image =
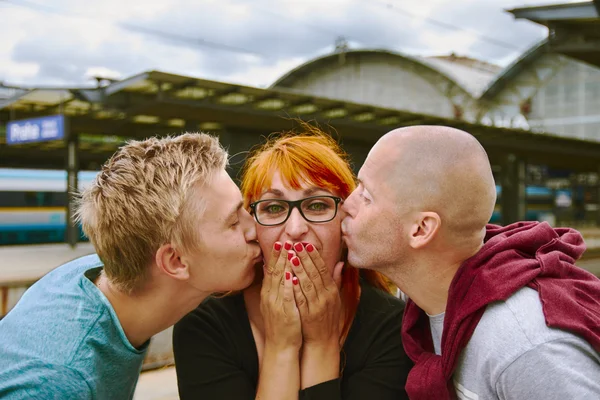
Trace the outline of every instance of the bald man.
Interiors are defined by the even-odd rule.
[[[411,399],[600,399],[600,279],[573,265],[585,249],[581,235],[572,229],[553,229],[547,223],[524,222],[502,227],[488,224],[496,201],[495,185],[488,157],[479,142],[470,134],[453,128],[434,126],[417,126],[395,130],[383,136],[372,149],[358,175],[359,185],[342,206],[347,215],[342,224],[350,265],[376,270],[388,276],[409,298],[402,329],[404,347],[416,365],[408,377],[407,390]]]

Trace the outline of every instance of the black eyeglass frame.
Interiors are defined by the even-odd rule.
[[[257,201],[250,204],[249,206],[255,219],[257,223],[263,226],[277,226],[285,223],[289,218],[294,208],[298,209],[298,210],[301,215],[307,222],[314,223],[323,223],[328,222],[332,220],[337,216],[339,205],[342,202],[342,198],[336,196],[324,195],[318,195],[305,198],[294,201],[290,201],[282,199],[266,199]],[[307,200],[315,199],[318,198],[330,198],[334,200],[335,204],[335,210],[334,214],[330,219],[321,221],[313,221],[307,218],[304,214],[301,208],[302,203]],[[287,203],[289,207],[287,215],[283,221],[275,224],[265,224],[260,222],[257,216],[256,209],[257,205],[263,202],[272,202],[274,201]]]

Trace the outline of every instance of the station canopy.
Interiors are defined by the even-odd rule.
[[[265,89],[194,78],[155,71],[150,71],[94,88],[20,88],[14,96],[0,100],[0,167],[47,168],[65,168],[66,145],[64,140],[31,144],[6,145],[5,126],[8,121],[58,114],[65,114],[72,138],[76,137],[78,141],[80,169],[97,169],[126,139],[140,139],[155,135],[177,134],[186,131],[205,131],[227,136],[229,141],[236,142],[238,135],[249,134],[256,135],[255,143],[269,133],[290,129],[297,125],[296,120],[315,121],[322,127],[334,129],[343,140],[370,147],[382,135],[397,127],[416,125],[445,125],[462,129],[474,135],[483,144],[491,159],[511,153],[525,158],[531,162],[562,168],[597,172],[600,164],[600,143],[596,143],[520,130],[475,124],[458,119],[448,119],[417,113],[307,95],[290,89],[274,88]]]
[[[545,26],[549,28],[548,42],[551,51],[569,56],[584,62],[600,67],[600,0],[583,2],[520,8],[509,10],[516,18],[526,19]]]

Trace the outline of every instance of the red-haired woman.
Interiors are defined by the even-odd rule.
[[[404,387],[411,364],[403,349],[401,341],[401,322],[404,306],[403,302],[390,294],[384,278],[376,272],[356,269],[344,264],[345,255],[341,233],[342,216],[338,206],[355,188],[355,180],[345,154],[332,138],[312,127],[304,125],[306,132],[299,135],[287,133],[270,140],[256,150],[246,162],[242,180],[242,192],[245,204],[255,217],[258,239],[265,259],[264,267],[258,269],[254,284],[241,293],[207,300],[175,326],[173,340],[180,398],[185,399],[360,399],[395,400],[407,398]]]

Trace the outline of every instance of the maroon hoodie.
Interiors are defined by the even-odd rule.
[[[547,223],[529,222],[520,222],[504,227],[488,224],[484,245],[478,253],[464,262],[455,275],[449,289],[441,346],[442,356],[435,355],[428,317],[415,303],[409,300],[404,315],[402,331],[403,344],[406,352],[415,364],[408,377],[406,389],[412,400],[441,400],[456,398],[451,379],[461,352],[467,345],[488,304],[497,301],[505,300],[518,290],[526,286],[538,290],[547,326],[569,331],[582,337],[600,352],[600,280],[590,273],[573,265],[585,250],[583,239],[577,231],[567,228],[552,229]]]

